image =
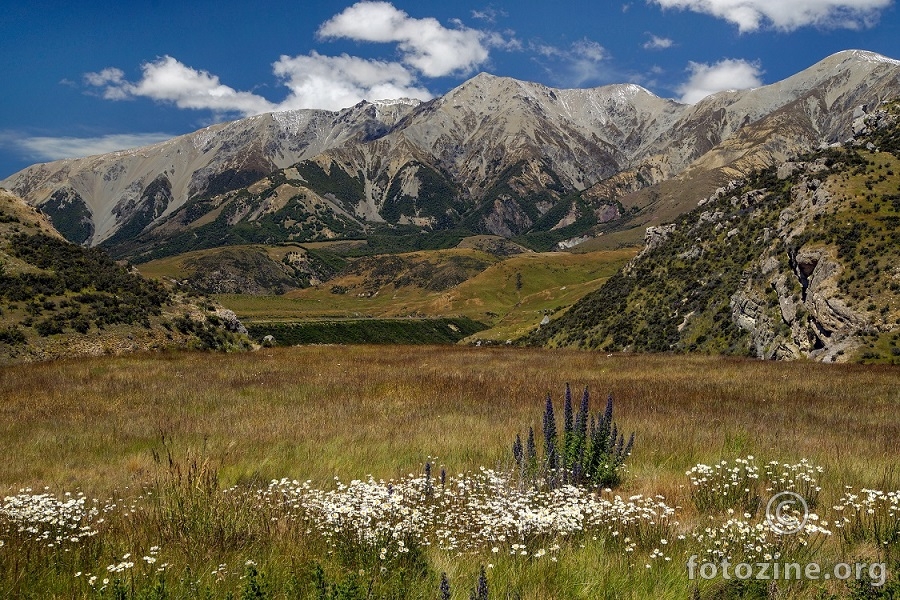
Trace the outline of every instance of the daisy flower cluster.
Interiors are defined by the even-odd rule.
[[[413,545],[436,547],[455,554],[478,552],[504,553],[536,559],[557,554],[563,539],[581,539],[584,535],[601,536],[619,542],[632,551],[638,545],[653,544],[669,535],[675,526],[674,511],[661,497],[634,496],[624,499],[609,492],[597,493],[575,485],[549,490],[524,489],[515,484],[515,478],[483,467],[479,472],[447,477],[442,484],[435,484],[430,478],[410,476],[398,481],[355,480],[346,485],[338,481],[334,489],[323,491],[304,483],[284,479],[271,482],[265,496],[282,502],[296,518],[301,519],[308,531],[317,532],[334,544],[351,536],[353,541],[376,550],[382,560],[404,553]]]
[[[744,511],[755,511],[759,503],[757,485],[760,478],[760,471],[754,462],[753,455],[735,459],[732,464],[724,460],[713,465],[697,464],[685,473],[691,481],[691,498],[699,511],[737,509]]]
[[[0,535],[22,537],[45,544],[50,548],[56,548],[78,544],[99,534],[96,527],[104,521],[98,518],[99,511],[95,503],[88,507],[86,497],[80,491],[74,494],[67,492],[60,497],[48,492],[35,493],[29,488],[23,488],[16,495],[4,497],[0,506]]]
[[[370,478],[366,481],[354,480],[347,485],[336,478],[334,490],[318,490],[308,481],[302,483],[285,479],[272,481],[261,495],[262,502],[269,506],[281,506],[288,517],[302,522],[307,533],[317,532],[333,545],[347,541],[371,548],[380,548],[383,556],[389,552],[393,555],[405,553],[409,548],[409,543],[424,536],[424,527],[432,518],[433,507],[425,502],[425,493],[422,487],[407,482],[387,483]]]
[[[764,478],[766,482],[765,492],[773,495],[783,491],[792,491],[802,496],[809,506],[813,507],[817,505],[821,488],[818,484],[818,478],[824,471],[823,467],[813,465],[805,458],[798,463],[792,464],[772,461],[764,465]]]
[[[818,514],[812,513],[808,515],[808,519],[802,530],[792,535],[782,535],[774,530],[766,518],[755,519],[750,513],[737,514],[732,510],[728,510],[729,518],[723,523],[716,522],[712,516],[710,526],[693,531],[692,537],[702,549],[702,554],[707,560],[718,564],[725,560],[732,562],[739,560],[745,562],[754,562],[778,560],[782,558],[796,558],[803,554],[807,554],[822,544],[831,531],[826,528],[829,522],[821,520]]]
[[[730,462],[723,460],[713,465],[697,464],[685,473],[691,481],[691,497],[696,507],[701,511],[723,511],[730,509],[746,512],[755,513],[762,504],[761,496],[770,497],[784,491],[794,492],[802,496],[810,507],[816,507],[821,489],[817,481],[824,468],[812,464],[805,458],[794,464],[775,461],[768,462],[760,470],[753,455],[742,458],[737,458]],[[760,494],[760,482],[764,486]]]
[[[900,550],[900,490],[887,492],[879,490],[863,488],[856,494],[851,486],[847,486],[843,495],[832,508],[837,514],[834,519],[834,526],[846,542],[870,541],[874,542],[890,551]]]

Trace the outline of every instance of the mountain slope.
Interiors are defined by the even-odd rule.
[[[833,147],[762,171],[745,182],[724,188],[670,225],[648,228],[646,248],[622,271],[559,318],[531,333],[527,341],[554,346],[576,346],[609,350],[718,352],[784,359],[807,357],[828,362],[855,359],[900,363],[900,216],[900,104],[893,103],[855,121],[859,137],[850,145]]]
[[[755,170],[780,163],[792,156],[828,144],[845,141],[852,137],[854,119],[859,117],[861,107],[874,108],[881,102],[898,96],[900,62],[869,52],[853,50],[835,54],[804,71],[775,84],[741,92],[723,92],[710,96],[694,106],[696,114],[679,122],[670,135],[677,147],[677,130],[686,131],[691,122],[703,123],[702,114],[712,121],[721,120],[721,136],[717,138],[713,127],[698,136],[708,138],[710,149],[698,155],[680,152],[686,159],[683,170],[665,173],[666,160],[652,159],[636,169],[624,172],[589,189],[584,195],[590,198],[617,197],[628,217],[605,231],[621,231],[606,241],[606,245],[637,243],[646,227],[671,221],[718,188]],[[605,247],[602,239],[592,247]],[[646,181],[654,181],[657,185],[647,186]]]
[[[69,239],[89,245],[103,244],[119,256],[143,259],[220,245],[367,237],[374,232],[453,229],[520,238],[535,247],[547,248],[573,237],[641,228],[675,216],[731,178],[820,145],[848,138],[854,109],[900,95],[900,62],[867,52],[840,52],[781,82],[750,90],[717,93],[692,106],[662,99],[635,85],[616,85],[584,90],[559,90],[536,84],[482,74],[429,103],[363,103],[340,112],[302,111],[264,115],[214,127],[155,146],[91,158],[36,165],[0,182],[46,212]]]
[[[218,311],[208,302],[201,307],[196,300],[172,293],[160,284],[146,279],[115,263],[103,251],[83,248],[66,241],[48,224],[45,218],[18,198],[0,190],[0,362],[38,360],[87,354],[115,353],[171,347],[240,348],[246,344],[237,333],[242,327],[230,311]]]
[[[267,114],[217,125],[155,145],[91,157],[58,161],[32,166],[0,183],[4,187],[42,209],[70,240],[87,245],[112,244],[138,234],[147,226],[165,217],[190,199],[210,196],[249,185],[277,169],[317,155],[329,148],[350,141],[359,142],[382,133],[415,105],[416,101],[400,101],[388,104],[363,103],[339,112],[316,110],[299,110]]]
[[[230,246],[184,253],[176,256],[140,264],[139,271],[144,276],[176,283],[186,289],[206,294],[233,294],[272,295],[316,285],[332,277],[344,268],[346,261],[339,256],[329,252],[293,244],[273,246],[258,245],[242,246]]]

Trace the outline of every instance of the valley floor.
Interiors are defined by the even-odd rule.
[[[699,463],[739,469],[743,458],[761,467],[772,461],[816,478],[817,515],[835,525],[845,492],[900,490],[900,371],[896,367],[767,362],[702,356],[626,355],[532,349],[419,346],[311,346],[236,354],[168,353],[62,361],[0,368],[0,444],[7,460],[0,462],[0,484],[7,496],[0,513],[0,592],[5,597],[112,597],[171,598],[195,595],[287,598],[438,597],[439,573],[447,572],[455,598],[466,598],[485,565],[492,598],[687,598],[698,583],[701,597],[766,597],[766,587],[734,581],[689,581],[684,561],[710,544],[695,536],[707,526],[719,527],[748,509],[750,525],[764,519],[760,507],[737,506],[737,515],[701,502],[686,472]],[[595,413],[612,394],[621,431],[637,433],[622,487],[601,497],[639,505],[638,495],[658,504],[645,526],[616,521],[615,530],[634,538],[626,544],[586,516],[582,531],[523,534],[521,556],[508,538],[488,540],[462,554],[425,544],[380,559],[382,541],[360,542],[322,532],[326,516],[286,511],[292,499],[349,490],[333,480],[393,479],[398,490],[420,481],[426,462],[433,464],[433,486],[442,467],[452,482],[477,481],[480,466],[504,473],[512,467],[511,441],[532,426],[539,437],[544,399],[552,393],[561,420],[561,395],[566,381],[578,392],[587,385]],[[811,536],[804,560],[886,560],[893,579],[881,588],[858,588],[840,581],[779,583],[781,598],[879,597],[862,593],[896,591],[900,554],[900,497],[885,497],[877,525],[861,516],[853,537],[830,525],[831,535]],[[66,512],[78,525],[96,532],[76,543],[42,533],[41,510]],[[763,475],[750,483],[765,498]],[[34,535],[19,526],[31,522]]]

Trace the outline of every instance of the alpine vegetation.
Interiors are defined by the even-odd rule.
[[[822,502],[822,512],[811,512],[800,531],[783,536],[760,510],[692,510],[674,503],[686,494],[622,497],[612,492],[568,484],[552,489],[522,489],[509,474],[486,469],[433,479],[429,472],[386,480],[335,480],[329,487],[285,478],[260,484],[219,488],[217,468],[207,458],[189,455],[183,462],[169,453],[155,484],[105,499],[89,497],[80,492],[59,494],[25,488],[0,500],[0,596],[21,597],[29,590],[45,591],[44,597],[120,598],[124,600],[175,598],[280,598],[285,597],[358,600],[365,598],[451,598],[451,574],[461,591],[476,577],[468,597],[480,600],[515,597],[541,574],[553,573],[585,552],[601,552],[612,571],[624,571],[632,585],[647,585],[647,598],[663,583],[672,592],[684,579],[680,558],[697,557],[712,564],[811,561],[838,549],[826,549],[834,529],[841,551],[851,556],[861,548],[871,560],[896,558],[900,542],[900,491],[847,488],[835,504]],[[755,473],[745,483],[765,496],[782,489],[798,489],[797,480],[816,489],[820,469],[805,460],[794,464],[771,462],[762,470],[749,469],[757,460],[749,456],[711,468],[700,463],[687,472],[691,488],[707,488],[710,493],[732,485],[734,474]]]
[[[821,488],[817,479],[824,471],[823,467],[813,465],[805,458],[793,464],[776,461],[767,462],[760,468],[758,459],[752,455],[736,458],[731,462],[724,460],[710,465],[699,463],[685,473],[690,478],[691,501],[700,512],[742,511],[754,513],[758,511],[764,498],[769,498],[785,491],[796,493],[812,508],[818,505]]]
[[[845,486],[845,492],[832,508],[835,512],[834,526],[839,532],[843,542],[848,546],[861,542],[867,542],[873,544],[889,556],[900,557],[900,490],[886,491],[864,488],[855,493],[853,486]]]
[[[547,395],[543,417],[544,450],[543,455],[539,460],[534,439],[534,429],[530,427],[526,445],[522,445],[521,437],[518,433],[512,447],[514,459],[522,480],[539,487],[544,485],[554,490],[564,485],[580,485],[592,487],[614,487],[621,483],[625,460],[632,452],[635,436],[633,431],[626,442],[613,419],[613,397],[609,395],[604,411],[591,416],[589,408],[590,399],[588,388],[584,389],[577,413],[574,412],[571,388],[567,382],[565,390],[562,443],[558,439],[557,425],[551,395]]]

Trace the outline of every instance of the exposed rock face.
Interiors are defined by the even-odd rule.
[[[757,355],[763,358],[794,358],[807,357],[829,362],[849,353],[860,345],[858,336],[874,327],[867,317],[849,306],[837,284],[845,268],[835,255],[835,249],[824,247],[802,247],[788,253],[788,270],[771,253],[759,258],[754,269],[767,280],[767,288],[775,291],[780,311],[780,321],[790,327],[790,334],[775,344],[778,324],[760,312],[759,307],[764,301],[751,298],[753,285],[749,284],[732,296],[733,317],[735,324],[750,333],[751,341]],[[791,189],[792,203],[780,212],[777,229],[765,231],[766,236],[783,239],[790,248],[790,242],[801,237],[817,218],[827,218],[829,210],[836,210],[834,196],[820,176],[827,168],[825,159],[819,159],[808,163],[788,162],[778,167],[777,176],[780,181],[794,176],[797,182]],[[889,121],[882,117],[882,126]]]
[[[900,94],[900,63],[872,53],[850,51],[839,53],[782,82],[750,90],[718,93],[690,106],[657,97],[636,85],[616,85],[584,90],[561,90],[483,73],[432,102],[365,102],[338,112],[304,110],[262,115],[212,127],[159,144],[100,156],[35,165],[0,182],[33,205],[43,207],[65,234],[80,243],[118,248],[118,255],[129,255],[129,245],[137,236],[153,231],[154,245],[215,218],[227,198],[251,196],[254,182],[267,177],[289,182],[311,203],[277,225],[291,231],[286,239],[325,239],[362,232],[373,223],[409,224],[438,229],[464,225],[476,231],[510,236],[529,231],[563,230],[570,205],[552,210],[578,192],[597,214],[577,231],[564,231],[560,239],[586,234],[588,228],[631,218],[614,208],[618,199],[651,185],[691,175],[692,190],[709,188],[707,194],[723,182],[821,144],[844,140],[865,125],[865,110],[854,116],[854,106],[874,107],[885,98]],[[236,211],[226,224],[228,228],[257,223],[263,213]],[[700,183],[700,173],[713,173]]]
[[[645,236],[645,248],[651,251],[664,243],[675,229],[674,223],[662,226],[654,227],[648,227]]]
[[[775,338],[772,320],[765,311],[765,301],[751,293],[740,291],[731,296],[732,318],[736,326],[751,333],[751,345],[755,355],[761,358],[770,359],[775,356],[777,348],[773,347],[773,342]]]
[[[900,286],[900,241],[898,230],[900,146],[900,102],[891,102],[867,111],[863,120],[865,135],[844,145],[827,147],[805,159],[799,158],[722,188],[670,225],[646,228],[645,249],[595,294],[589,294],[558,319],[531,334],[531,341],[554,345],[573,345],[610,350],[703,351],[748,354],[765,359],[807,358],[830,363],[855,359],[897,362],[900,355],[900,304],[896,301]]]
[[[216,314],[222,321],[224,328],[228,331],[239,334],[247,335],[248,331],[244,325],[241,322],[237,316],[232,310],[221,308],[216,311]]]
[[[492,208],[485,219],[485,227],[489,233],[506,237],[511,237],[528,229],[533,224],[528,216],[510,197],[500,198],[495,200]]]
[[[776,291],[780,320],[773,319],[770,312],[765,310],[766,300],[748,286],[732,295],[731,300],[733,323],[750,334],[750,343],[758,357],[768,359],[791,359],[807,357],[833,363],[840,354],[848,353],[859,345],[857,336],[872,327],[865,317],[852,309],[842,298],[837,282],[843,268],[827,249],[803,249],[795,256],[793,269],[787,272],[776,267],[768,280],[769,288]],[[790,334],[779,338],[777,334],[779,321],[790,327]],[[802,288],[799,297],[795,291],[797,284]],[[801,314],[805,315],[803,321],[797,317]],[[766,261],[775,260],[771,256]]]
[[[375,132],[389,129],[417,105],[418,101],[400,101],[389,105],[365,103],[337,112],[317,110],[299,110],[261,115],[213,126],[154,145],[95,156],[34,165],[4,180],[0,184],[33,205],[42,206],[62,189],[68,196],[82,198],[95,230],[83,241],[90,245],[98,245],[132,223],[136,234],[152,223],[158,223],[192,198],[214,195],[248,186],[273,171],[316,156],[328,149],[347,142],[361,143]],[[137,227],[136,218],[143,226]]]
[[[651,226],[646,228],[644,240],[644,247],[625,267],[625,271],[629,272],[632,265],[665,243],[677,227],[673,224],[658,226]]]

